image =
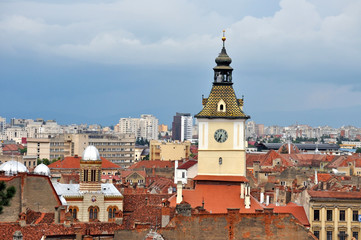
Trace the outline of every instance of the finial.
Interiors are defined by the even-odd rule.
[[[225,43],[226,39],[225,34],[225,30],[223,30],[223,35],[222,39],[223,43],[223,47],[225,47]]]

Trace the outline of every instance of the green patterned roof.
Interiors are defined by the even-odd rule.
[[[203,109],[194,117],[199,118],[243,118],[248,119],[249,117],[242,110],[243,101],[241,99],[237,99],[233,88],[231,84],[214,84],[211,91],[208,99],[203,99]],[[223,100],[225,104],[225,111],[218,111],[218,103]]]

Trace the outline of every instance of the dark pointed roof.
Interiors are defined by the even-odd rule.
[[[204,99],[204,106],[202,110],[194,117],[199,118],[243,118],[247,119],[249,118],[241,109],[242,99],[237,99],[233,87],[230,85],[213,85],[213,86],[208,99]],[[226,110],[225,112],[217,111],[217,106],[221,99],[225,102]]]

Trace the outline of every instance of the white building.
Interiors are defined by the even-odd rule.
[[[158,119],[152,115],[148,114],[144,114],[139,118],[120,118],[119,123],[115,130],[121,133],[132,134],[133,134],[138,138],[143,138],[149,140],[158,139]]]

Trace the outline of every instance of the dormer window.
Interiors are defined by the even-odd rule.
[[[221,99],[218,104],[217,111],[222,112],[226,112],[226,106],[225,102]]]

